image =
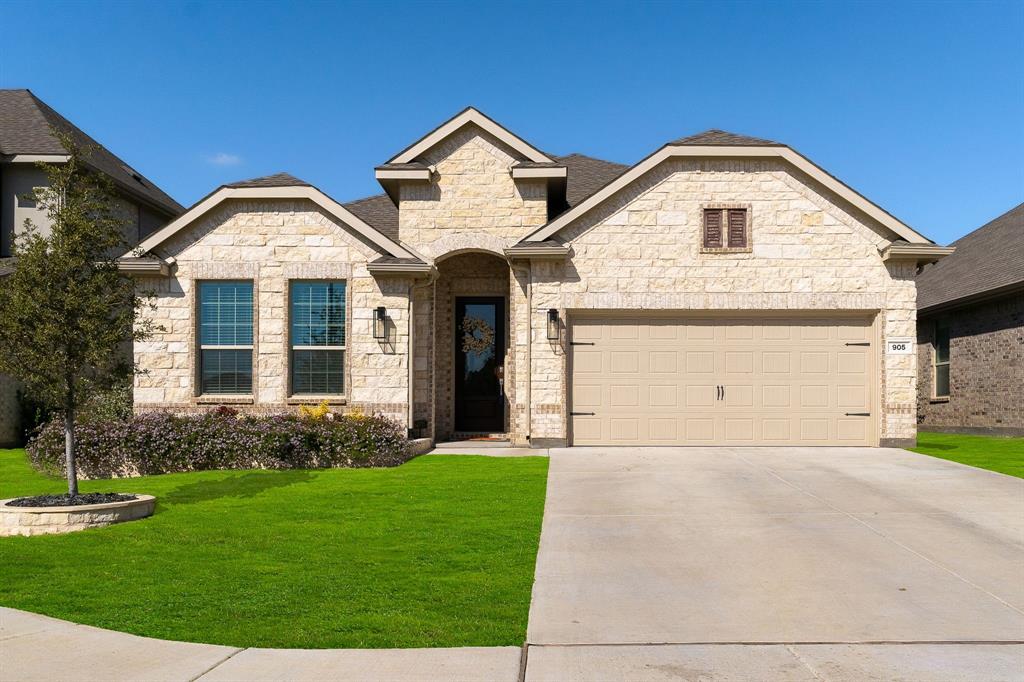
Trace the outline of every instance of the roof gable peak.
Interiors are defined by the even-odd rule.
[[[467,125],[473,124],[496,138],[518,153],[527,161],[546,163],[554,162],[552,158],[510,131],[474,107],[469,106],[428,133],[390,159],[387,164],[402,164],[414,162],[423,154],[436,145]]]
[[[786,146],[778,142],[735,133],[719,129],[710,129],[699,133],[675,140],[668,144],[675,145],[714,146]]]

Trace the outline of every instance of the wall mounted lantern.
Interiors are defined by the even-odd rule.
[[[557,309],[549,309],[547,315],[547,339],[555,341],[559,339],[559,318]]]
[[[386,310],[384,306],[375,308],[373,322],[373,338],[379,340],[386,339]]]

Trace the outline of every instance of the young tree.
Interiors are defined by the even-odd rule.
[[[46,235],[27,219],[24,232],[14,240],[14,272],[0,279],[0,370],[19,379],[30,396],[63,413],[68,496],[78,495],[74,424],[77,409],[95,392],[134,371],[122,347],[127,340],[145,340],[154,330],[150,320],[136,319],[147,300],[137,294],[133,280],[118,271],[116,259],[127,248],[123,235],[124,223],[110,179],[85,165],[90,150],[79,147],[69,135],[53,130],[70,156],[65,164],[41,164],[50,186],[33,191],[37,206],[44,210],[52,226]]]

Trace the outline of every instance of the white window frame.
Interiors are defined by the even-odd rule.
[[[932,362],[933,374],[932,379],[932,398],[939,400],[945,400],[950,398],[951,392],[951,345],[950,326],[948,321],[942,323],[946,330],[947,340],[947,360],[941,362],[938,360],[939,350],[939,338],[938,331],[940,324],[940,320],[935,320],[933,327]],[[938,367],[945,366],[947,369],[947,392],[944,394],[939,394],[937,388]]]

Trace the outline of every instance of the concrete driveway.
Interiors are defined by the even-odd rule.
[[[575,448],[551,451],[549,486],[528,631],[530,645],[793,644],[1024,642],[1024,481],[897,449],[839,448]],[[537,680],[546,677],[533,664],[567,654],[531,648],[529,669]],[[1019,647],[1012,647],[1011,664],[1024,666]]]

